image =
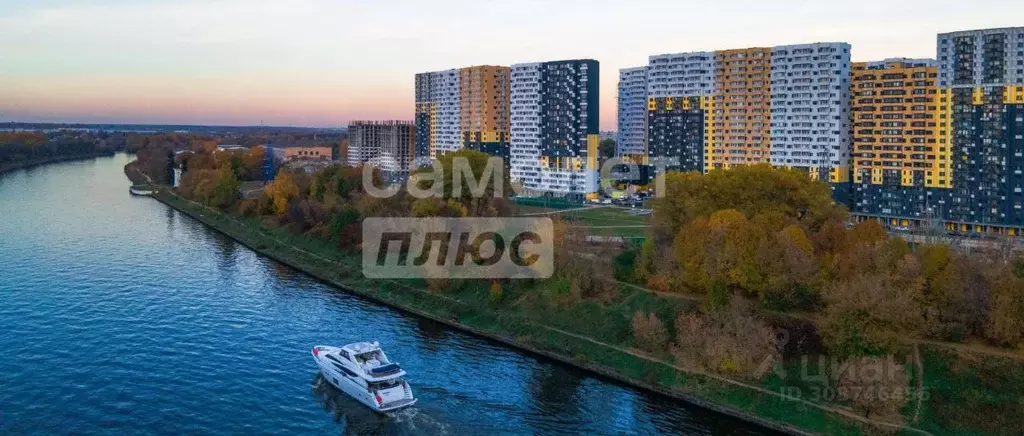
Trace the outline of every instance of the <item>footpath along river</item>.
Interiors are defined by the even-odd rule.
[[[632,389],[348,295],[263,257],[155,200],[128,196],[128,182],[121,169],[132,158],[120,156],[54,164],[0,175],[0,372],[0,434],[695,434],[722,435],[771,434],[766,430],[674,400]],[[392,359],[401,362],[420,401],[416,406],[391,416],[379,416],[320,381],[308,350],[315,344],[341,344],[359,340],[378,340]]]

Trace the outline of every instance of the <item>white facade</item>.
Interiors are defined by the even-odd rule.
[[[850,84],[851,64],[849,43],[813,43],[773,47],[771,63],[771,163],[776,166],[825,169],[847,167],[849,163],[852,143],[851,136],[851,93]]]
[[[439,73],[439,79],[434,90],[435,101],[437,105],[436,146],[435,153],[440,154],[457,151],[462,147],[461,128],[461,102],[460,73],[458,69],[451,69]]]
[[[517,181],[528,187],[538,187],[541,183],[541,173],[538,163],[540,159],[540,87],[540,63],[535,63],[513,65],[511,75],[511,110],[510,177],[513,181]]]
[[[589,74],[598,72],[589,70],[588,61],[560,61],[511,65],[511,139],[510,143],[511,179],[522,184],[530,196],[544,193],[565,194],[584,194],[598,191],[597,168],[587,168],[588,142],[592,135],[596,145],[599,134],[596,119],[588,120],[588,111],[596,112],[597,96],[589,93],[598,86],[589,82]],[[568,146],[570,155],[555,157],[545,155],[545,150]],[[576,161],[582,165],[578,168],[559,167],[556,162]],[[545,140],[545,136],[567,139],[567,145],[560,140]],[[585,125],[592,121],[593,131],[587,132]],[[545,108],[545,100],[559,108]],[[576,137],[565,132],[579,132]]]
[[[638,67],[619,70],[618,99],[618,129],[616,145],[616,156],[646,154],[645,136],[646,130],[647,104],[647,67]]]
[[[691,52],[687,53],[666,54],[650,56],[647,74],[648,97],[684,97],[713,95],[715,88],[715,52]]]
[[[441,71],[422,73],[419,81],[427,90],[417,90],[417,103],[434,103],[434,121],[431,142],[436,146],[429,158],[434,159],[437,155],[462,149],[461,124],[461,76],[459,68]]]
[[[1024,84],[1024,27],[972,30],[937,34],[937,51],[939,86],[952,88],[988,85],[1017,85]],[[958,59],[958,53],[954,52],[957,40],[965,41],[971,49],[969,59]],[[990,45],[991,50],[986,61],[986,40],[998,38],[998,42]],[[955,74],[958,69],[964,70],[970,66],[971,71],[962,75],[963,79],[957,80]],[[1003,71],[990,71],[990,69],[998,69]]]

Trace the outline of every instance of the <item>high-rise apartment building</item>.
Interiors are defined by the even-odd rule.
[[[669,170],[692,171],[702,171],[706,157],[710,152],[708,145],[713,141],[715,122],[714,98],[715,74],[715,52],[693,52],[689,53],[655,55],[649,57],[646,107],[647,111],[646,152],[648,159],[666,158],[675,160],[677,164],[667,166]]]
[[[845,43],[814,43],[808,44],[657,55],[650,57],[647,69],[647,115],[645,147],[648,156],[675,158],[681,163],[668,169],[688,171],[707,171],[760,163],[806,170],[810,176],[838,184],[849,183],[850,147],[850,46]],[[634,103],[631,99],[625,109],[620,105],[620,118],[627,118]]]
[[[850,86],[851,60],[849,43],[814,43],[773,47],[771,65],[771,161],[772,165],[806,169],[815,177],[836,184],[845,184],[849,182],[851,144],[850,107]]]
[[[641,157],[646,155],[645,138],[647,107],[646,99],[647,93],[647,68],[643,67],[622,69],[619,72],[618,95],[618,128],[616,144],[616,155],[640,163],[646,161]]]
[[[952,193],[949,209],[944,215],[958,223],[961,231],[984,231],[1016,233],[1024,226],[1024,198],[1021,191],[1024,186],[1024,71],[1024,28],[1006,28],[940,33],[937,38],[940,103],[952,114],[947,125],[952,145]]]
[[[510,107],[510,68],[501,66],[476,66],[450,70],[417,74],[415,78],[415,92],[416,156],[434,158],[443,153],[456,151],[463,148],[470,148],[508,159]]]
[[[704,170],[729,168],[733,166],[771,162],[772,120],[771,116],[772,88],[772,50],[768,48],[749,48],[717,51],[715,55],[715,102],[714,134],[706,144],[709,153],[704,162]]]
[[[408,121],[352,121],[348,127],[348,139],[347,164],[353,166],[365,164],[376,166],[388,176],[396,176],[407,175],[413,167],[415,140],[415,124]]]
[[[599,99],[599,63],[594,60],[566,60],[512,65],[511,78],[511,178],[522,183],[525,188],[534,194],[547,192],[582,196],[596,192],[598,187]]]
[[[880,218],[891,224],[918,225],[942,221],[948,230],[1018,235],[1024,230],[1024,215],[1021,191],[1024,183],[1024,27],[951,32],[938,35],[936,60],[893,59],[856,65],[853,73],[855,161],[854,170],[854,213],[862,218]]]
[[[946,207],[948,189],[952,186],[951,149],[948,126],[942,121],[948,118],[948,111],[944,110],[938,90],[938,70],[935,60],[897,58],[880,61],[854,63],[852,72],[853,150],[853,209],[864,215],[927,218]]]

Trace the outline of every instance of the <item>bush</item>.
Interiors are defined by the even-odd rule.
[[[437,293],[441,293],[450,289],[452,285],[452,280],[445,278],[436,278],[432,279],[426,279],[428,288],[431,292]]]
[[[491,304],[496,305],[500,303],[502,299],[503,295],[503,291],[502,287],[500,283],[496,281],[493,281],[489,289],[489,293]]]
[[[722,310],[727,309],[731,298],[729,291],[725,285],[720,283],[716,283],[711,288],[706,297],[705,304],[705,309],[709,312],[718,312]]]
[[[637,260],[637,250],[633,249],[626,249],[613,258],[614,270],[614,276],[616,280],[623,281],[627,281],[631,279],[633,275]]]
[[[652,313],[645,316],[642,312],[638,311],[634,314],[631,325],[633,333],[639,347],[649,352],[654,353],[664,351],[668,342],[669,336],[668,332],[656,315]]]
[[[575,304],[585,299],[595,299],[606,304],[614,300],[618,295],[618,285],[612,272],[605,264],[588,259],[583,259],[571,256],[562,266],[559,275],[569,282],[568,297],[563,303]]]
[[[715,313],[685,313],[678,316],[675,321],[676,337],[676,346],[674,350],[677,360],[685,365],[714,372],[725,373],[755,378],[760,378],[764,376],[781,355],[780,346],[775,330],[758,316],[746,301],[734,299],[725,310]]]
[[[650,276],[646,284],[648,289],[659,292],[667,292],[671,291],[669,279],[665,275],[661,274],[655,274],[657,275]]]
[[[239,201],[237,207],[239,214],[245,217],[252,217],[258,215],[260,206],[258,200],[251,200],[245,199]]]
[[[872,321],[870,314],[855,310],[846,309],[830,311],[826,319],[826,323],[822,331],[822,337],[825,344],[831,354],[841,357],[862,356],[877,356],[892,353],[898,344],[898,338],[895,332]]]

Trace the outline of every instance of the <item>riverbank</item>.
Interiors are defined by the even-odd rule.
[[[484,304],[471,304],[465,294],[437,294],[413,283],[395,281],[365,280],[359,272],[359,258],[339,252],[323,241],[290,235],[286,230],[265,225],[259,219],[245,218],[207,208],[165,190],[155,196],[160,201],[194,218],[262,254],[306,273],[324,282],[383,304],[530,352],[550,358],[640,388],[661,393],[708,409],[790,434],[826,433],[831,434],[859,434],[867,421],[849,411],[803,400],[787,398],[774,391],[713,375],[684,370],[660,356],[651,356],[635,350],[600,340],[600,336],[570,331],[566,326],[522,316],[513,309],[491,310]],[[471,290],[467,292],[486,300],[487,290]]]
[[[0,174],[22,169],[43,165],[55,163],[82,160],[86,160],[101,157],[110,157],[114,155],[115,151],[90,153],[79,155],[65,156],[42,159],[31,160],[12,164],[0,165]]]

